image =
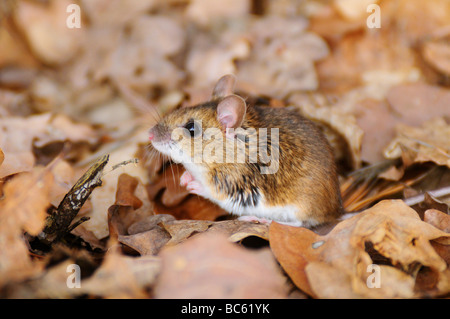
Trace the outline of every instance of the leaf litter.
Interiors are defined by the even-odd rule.
[[[69,29],[66,25],[68,1],[40,1],[10,0],[0,6],[0,181],[0,297],[11,298],[429,298],[450,296],[450,216],[450,171],[448,29],[450,9],[448,1],[393,0],[376,2],[383,12],[381,29],[367,29],[367,1],[296,2],[234,1],[232,6],[220,1],[98,0],[80,1],[82,28]],[[248,100],[263,101],[274,107],[297,106],[304,114],[321,126],[334,149],[339,166],[344,207],[355,215],[336,224],[310,230],[273,223],[269,225],[240,221],[205,199],[191,195],[178,182],[184,168],[156,155],[148,146],[147,131],[165,111],[204,101],[217,78],[232,72],[238,77],[237,91]],[[74,264],[81,266],[81,289],[68,288],[68,269]],[[49,236],[48,228],[57,213],[58,236]],[[107,163],[95,175],[95,162],[109,155]]]

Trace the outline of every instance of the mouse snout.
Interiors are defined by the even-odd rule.
[[[151,128],[148,133],[149,139],[152,142],[167,142],[170,137],[169,135],[169,138],[167,138],[167,134],[164,129],[160,124],[157,124]]]
[[[155,126],[154,126],[149,130],[148,134],[150,142],[151,141],[155,138]]]

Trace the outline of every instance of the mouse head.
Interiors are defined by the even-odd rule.
[[[211,149],[217,150],[224,149],[226,138],[234,138],[229,129],[236,129],[240,127],[244,121],[246,113],[246,104],[244,100],[233,93],[236,78],[232,75],[225,75],[219,80],[214,88],[211,101],[196,106],[177,109],[169,113],[149,131],[149,137],[154,147],[160,152],[170,157],[175,161],[184,163],[189,162],[199,163],[204,162],[206,156],[211,156]],[[215,152],[213,156],[224,156]]]

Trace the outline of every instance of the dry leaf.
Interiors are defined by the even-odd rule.
[[[148,216],[132,224],[128,229],[128,234],[132,235],[135,234],[141,233],[146,231],[151,230],[156,227],[159,223],[163,222],[167,222],[175,220],[175,218],[173,215],[163,214],[156,214],[158,215],[154,215]]]
[[[424,221],[443,231],[447,233],[450,233],[450,215],[444,213],[438,210],[434,209],[429,209],[425,211],[424,217]]]
[[[306,31],[306,22],[298,17],[293,19],[269,16],[254,22],[249,31],[249,38],[252,49],[251,54],[239,62],[237,75],[240,82],[251,84],[254,93],[264,94],[277,98],[285,98],[288,94],[304,90],[315,90],[319,85],[314,63],[326,57],[329,52],[327,45],[320,37],[313,33]]]
[[[246,0],[233,0],[225,2],[218,0],[193,0],[188,6],[185,13],[187,18],[192,21],[201,25],[206,26],[209,24],[222,20],[232,18],[241,17],[248,13],[250,8],[250,1]]]
[[[42,147],[48,144],[58,142],[71,141],[75,143],[80,142],[85,142],[93,144],[97,141],[96,135],[90,125],[73,123],[67,116],[63,115],[52,116],[49,112],[45,114],[32,116],[27,118],[15,117],[9,117],[0,119],[0,130],[6,133],[0,136],[0,145],[4,153],[5,158],[3,164],[0,168],[0,178],[6,176],[16,173],[29,170],[35,165],[35,159],[33,153],[33,146]]]
[[[138,16],[146,12],[154,7],[157,1],[153,0],[82,0],[82,5],[93,24],[103,26],[112,26],[122,25],[134,19]]]
[[[189,194],[185,187],[180,186],[180,177],[186,169],[181,165],[171,165],[164,169],[163,173],[156,177],[154,181],[147,186],[147,191],[150,199],[154,200],[158,194],[164,189],[161,199],[162,204],[169,208],[179,205]]]
[[[362,143],[365,136],[364,132],[359,125],[356,116],[343,109],[339,105],[347,105],[353,103],[345,98],[337,103],[332,103],[328,101],[326,96],[319,94],[294,94],[289,98],[289,102],[293,104],[300,109],[305,116],[319,123],[324,123],[334,130],[330,135],[325,130],[326,136],[333,148],[337,160],[349,163],[351,168],[360,168],[362,159],[361,149],[364,144]]]
[[[110,238],[115,238],[116,236],[128,234],[127,230],[130,226],[143,219],[153,214],[148,202],[144,205],[142,200],[134,194],[139,184],[139,180],[127,174],[121,174],[119,177],[115,203],[108,210],[108,223]],[[142,193],[143,189],[141,185],[141,191],[140,195],[145,195]]]
[[[153,205],[149,201],[144,186],[148,182],[146,169],[140,165],[128,165],[112,170],[112,166],[119,163],[135,158],[135,154],[140,148],[140,143],[146,143],[147,139],[146,134],[146,130],[137,130],[127,141],[127,143],[121,145],[113,151],[109,153],[110,157],[109,162],[103,171],[109,172],[102,177],[102,187],[95,189],[91,196],[92,210],[86,216],[90,217],[90,221],[83,226],[88,230],[92,232],[99,239],[103,239],[109,235],[107,219],[107,215],[108,209],[115,203],[115,196],[118,186],[118,178],[123,172],[138,179],[139,183],[134,194],[143,202],[143,206],[136,211],[135,214],[145,216],[151,213]],[[100,150],[100,154],[107,151]],[[103,146],[108,150],[108,145]]]
[[[90,278],[81,281],[81,286],[80,293],[84,293],[93,296],[101,296],[107,298],[143,298],[148,297],[144,289],[153,283],[160,269],[160,259],[150,256],[134,258],[119,254],[114,248],[106,255],[102,264]]]
[[[204,232],[212,225],[213,221],[191,220],[186,220],[182,221],[171,221],[164,223],[162,221],[161,226],[170,234],[171,238],[167,245],[170,246],[176,245],[184,241],[192,235],[191,234]]]
[[[17,25],[26,36],[28,42],[36,57],[48,64],[58,65],[68,61],[75,56],[80,48],[81,40],[84,35],[85,28],[69,28],[66,23],[69,15],[66,8],[74,2],[67,0],[51,0],[47,6],[34,2],[19,0],[15,12],[15,21]]]
[[[450,47],[449,43],[450,35],[447,31],[447,34],[441,37],[425,42],[422,48],[422,54],[427,63],[433,67],[440,72],[446,75],[450,75]]]
[[[385,148],[385,156],[388,158],[397,158],[402,157],[406,166],[416,162],[421,163],[431,161],[439,165],[444,165],[450,168],[450,126],[443,118],[438,118],[424,123],[421,128],[417,128],[400,124],[397,127],[397,137]]]
[[[229,242],[223,235],[215,234],[200,234],[179,245],[167,248],[161,252],[162,268],[155,289],[155,298],[283,298],[287,297],[287,286],[272,256],[268,250],[256,251],[250,251]]]
[[[422,222],[415,211],[407,206],[401,200],[383,201],[382,202],[340,223],[327,236],[320,236],[306,229],[289,227],[272,222],[269,232],[270,244],[277,259],[298,287],[312,296],[330,298],[348,297],[352,298],[357,296],[365,298],[372,297],[378,298],[409,297],[420,295],[423,291],[414,292],[414,279],[418,265],[428,267],[442,274],[446,271],[447,263],[431,248],[430,239],[446,246],[450,244],[450,236],[426,223]],[[366,267],[387,260],[394,266],[385,265],[381,270],[382,285],[379,289],[369,288],[366,282],[371,274]],[[340,293],[340,286],[347,287]],[[409,275],[413,280],[406,279]],[[445,290],[438,293],[446,294]],[[390,267],[387,271],[385,267]]]
[[[375,3],[379,2],[375,0],[333,0],[333,4],[340,14],[344,16],[346,19],[353,20],[359,19],[363,18],[367,16],[367,9],[369,5]]]
[[[150,255],[157,255],[161,249],[163,247],[171,240],[171,236],[164,230],[161,227],[157,226],[152,229],[147,231],[134,234],[130,235],[118,235],[118,241],[123,244],[133,249],[138,252],[141,256]]]
[[[215,220],[219,217],[228,215],[228,212],[219,207],[208,200],[197,196],[191,195],[178,205],[170,208],[166,207],[161,203],[160,199],[157,198],[154,203],[155,204],[154,211],[157,214],[170,214],[174,216],[178,219],[210,220]]]
[[[392,113],[390,116],[398,122],[413,126],[417,126],[434,118],[448,116],[448,101],[450,101],[450,90],[442,87],[419,83],[410,83],[392,87],[387,93],[386,98]]]
[[[0,251],[0,286],[17,281],[23,280],[35,274],[39,273],[43,265],[31,260],[28,251],[23,235],[23,230],[35,236],[42,230],[46,216],[46,211],[49,206],[49,191],[54,178],[48,169],[43,169],[21,174],[15,177],[6,184],[3,189],[4,197],[0,202],[0,241],[2,249]],[[26,188],[27,192],[22,191]]]

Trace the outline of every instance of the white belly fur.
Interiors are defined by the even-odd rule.
[[[268,206],[265,202],[262,194],[257,206],[250,206],[244,207],[238,204],[229,198],[223,200],[219,200],[213,197],[209,197],[210,200],[215,203],[221,207],[225,210],[235,215],[242,216],[254,216],[259,218],[263,218],[268,220],[272,220],[280,223],[295,226],[302,226],[303,223],[297,219],[296,214],[299,208],[293,205],[279,206]]]
[[[193,164],[184,164],[185,167],[198,182],[200,182],[204,189],[203,197],[211,201],[232,214],[240,216],[254,216],[260,218],[264,218],[268,220],[272,220],[283,224],[300,227],[304,224],[296,218],[296,213],[300,209],[295,205],[278,206],[271,206],[267,205],[266,200],[262,194],[260,194],[260,198],[257,206],[246,206],[246,207],[239,205],[229,197],[223,200],[219,199],[218,198],[217,194],[213,188],[207,186],[208,184],[204,177],[206,173],[205,169]]]

